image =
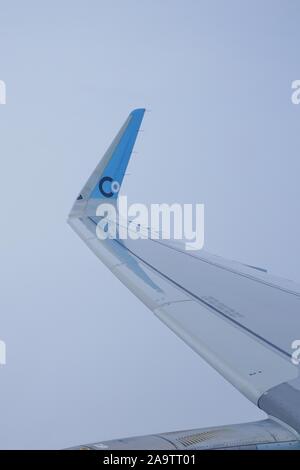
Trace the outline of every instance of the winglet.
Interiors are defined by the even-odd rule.
[[[124,175],[129,162],[139,129],[145,113],[145,108],[133,110],[130,114],[113,141],[80,193],[74,205],[70,215],[78,215],[78,212],[83,212],[86,206],[88,201],[96,201],[109,199],[110,200],[116,200],[123,181]]]

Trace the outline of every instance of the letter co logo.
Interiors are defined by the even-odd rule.
[[[101,193],[104,197],[109,198],[113,196],[114,194],[119,192],[120,188],[120,184],[112,178],[108,176],[106,176],[102,178],[99,183],[99,189]],[[110,183],[110,188],[111,190],[109,192],[105,191],[104,186],[104,185],[106,182]]]

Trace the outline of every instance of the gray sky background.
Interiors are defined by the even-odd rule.
[[[300,78],[299,47],[299,1],[257,0],[98,0],[0,1],[0,78],[7,83],[7,104],[0,107],[0,182],[3,196],[1,205],[0,336],[7,343],[7,365],[0,369],[0,448],[61,448],[81,443],[134,435],[255,420],[264,416],[152,315],[96,258],[66,224],[66,218],[75,197],[130,111],[140,106],[149,108],[129,171],[124,190],[134,202],[204,202],[206,207],[206,249],[229,258],[264,267],[278,275],[300,281],[299,254],[299,149],[300,107],[291,104],[291,81]]]

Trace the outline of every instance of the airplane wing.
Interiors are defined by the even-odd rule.
[[[177,243],[165,240],[142,239],[136,240],[120,238],[101,240],[97,237],[96,230],[99,219],[95,213],[99,204],[110,202],[116,204],[118,194],[144,114],[144,109],[138,109],[131,113],[119,133],[80,193],[68,218],[68,223],[98,257],[152,312],[249,399],[267,413],[300,432],[300,389],[299,368],[292,363],[292,343],[300,333],[300,286],[293,282],[272,276],[262,269],[227,260],[203,251],[195,252],[187,251]]]

